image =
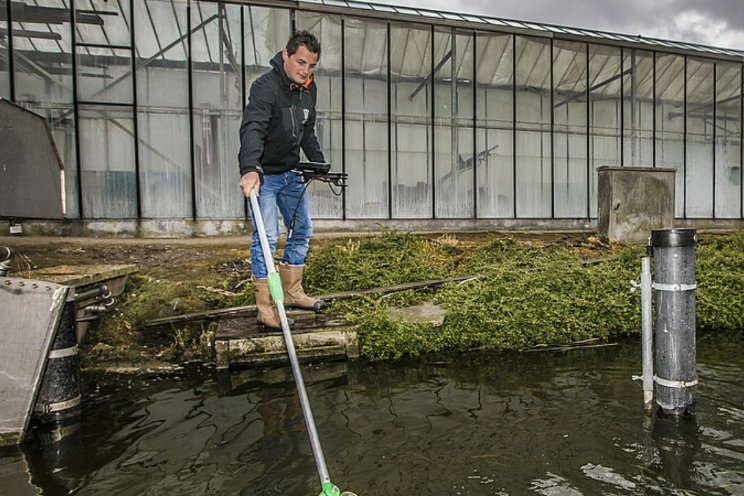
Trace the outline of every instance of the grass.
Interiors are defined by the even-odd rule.
[[[374,237],[315,241],[307,261],[305,288],[311,294],[356,290],[472,274],[478,277],[464,282],[376,297],[364,296],[332,303],[327,311],[342,314],[358,325],[361,355],[369,360],[392,360],[431,352],[482,349],[503,350],[572,343],[588,339],[608,340],[640,333],[640,294],[631,290],[631,280],[638,280],[644,247],[607,246],[592,236],[549,236],[527,240],[495,235],[474,241],[450,235],[432,238],[392,231]],[[97,341],[131,354],[131,347],[155,349],[166,358],[203,355],[205,337],[214,329],[203,324],[158,330],[143,330],[144,321],[171,314],[248,304],[254,302],[250,284],[242,285],[239,293],[206,291],[195,282],[135,277],[115,319],[109,319],[97,335]],[[697,321],[699,330],[742,331],[744,323],[744,232],[730,235],[703,237],[697,247]],[[387,314],[388,308],[406,306],[430,299],[447,310],[443,325],[409,324],[393,320]],[[235,281],[224,281],[218,286],[234,288]]]

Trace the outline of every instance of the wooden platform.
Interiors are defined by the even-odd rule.
[[[95,265],[63,265],[45,268],[36,269],[31,272],[33,278],[71,287],[78,289],[98,283],[107,283],[107,287],[113,281],[119,282],[120,278],[124,278],[138,271],[137,265],[131,264],[121,265],[97,264]],[[113,290],[110,285],[108,289]]]
[[[222,369],[240,365],[260,365],[272,363],[287,363],[288,359],[282,332],[270,330],[256,321],[255,313],[236,316],[226,316],[221,319],[215,335],[214,346],[217,367]],[[287,315],[296,322],[291,330],[299,361],[322,360],[344,360],[358,357],[359,353],[357,335],[354,326],[347,321],[335,315],[316,314],[312,312],[291,312]]]
[[[36,269],[30,272],[31,277],[40,280],[47,281],[72,288],[75,294],[82,295],[100,284],[104,284],[114,298],[122,294],[129,276],[138,271],[138,266],[133,264],[97,264],[93,265],[65,265]],[[87,312],[86,307],[96,303],[99,299],[95,297],[80,298],[76,296],[75,300],[76,316],[76,328],[78,343],[82,340],[92,322],[98,320],[98,315]]]

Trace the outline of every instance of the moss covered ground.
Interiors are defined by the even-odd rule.
[[[640,333],[640,293],[631,291],[631,280],[638,280],[644,247],[609,246],[590,235],[513,236],[508,234],[419,236],[403,232],[385,232],[376,236],[314,240],[306,267],[305,287],[309,294],[325,294],[442,278],[471,275],[476,277],[467,281],[383,295],[361,296],[334,302],[325,311],[340,314],[358,325],[362,357],[372,360],[392,360],[433,352],[484,349],[506,350],[584,342],[589,339],[607,341]],[[199,270],[188,270],[186,260],[180,262],[184,269],[152,271],[133,277],[115,313],[86,339],[88,361],[125,360],[135,361],[144,357],[168,360],[205,357],[216,322],[198,322],[186,325],[143,328],[146,321],[168,315],[251,304],[253,300],[246,249],[208,257]],[[697,322],[699,331],[734,332],[744,330],[744,233],[700,236],[697,250]],[[391,319],[386,309],[419,303],[429,299],[445,308],[446,314],[443,325],[410,324]]]

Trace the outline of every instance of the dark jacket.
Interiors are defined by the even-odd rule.
[[[303,86],[293,83],[286,74],[283,67],[282,53],[278,52],[271,61],[272,69],[258,78],[251,86],[249,100],[244,112],[240,130],[239,166],[241,175],[254,170],[262,174],[273,174],[285,172],[294,168],[300,160],[300,147],[310,161],[325,162],[324,157],[315,133],[317,88],[313,80]]]

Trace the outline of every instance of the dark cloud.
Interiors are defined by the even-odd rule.
[[[676,40],[690,42],[744,49],[744,0],[530,0],[382,0],[387,3],[412,5],[432,9],[477,13],[497,17],[536,21],[554,24]]]
[[[744,2],[741,0],[710,0],[706,1],[696,0],[679,0],[673,4],[679,4],[680,9],[689,10],[693,10],[707,14],[711,18],[717,20],[726,21],[731,29],[744,30]]]

